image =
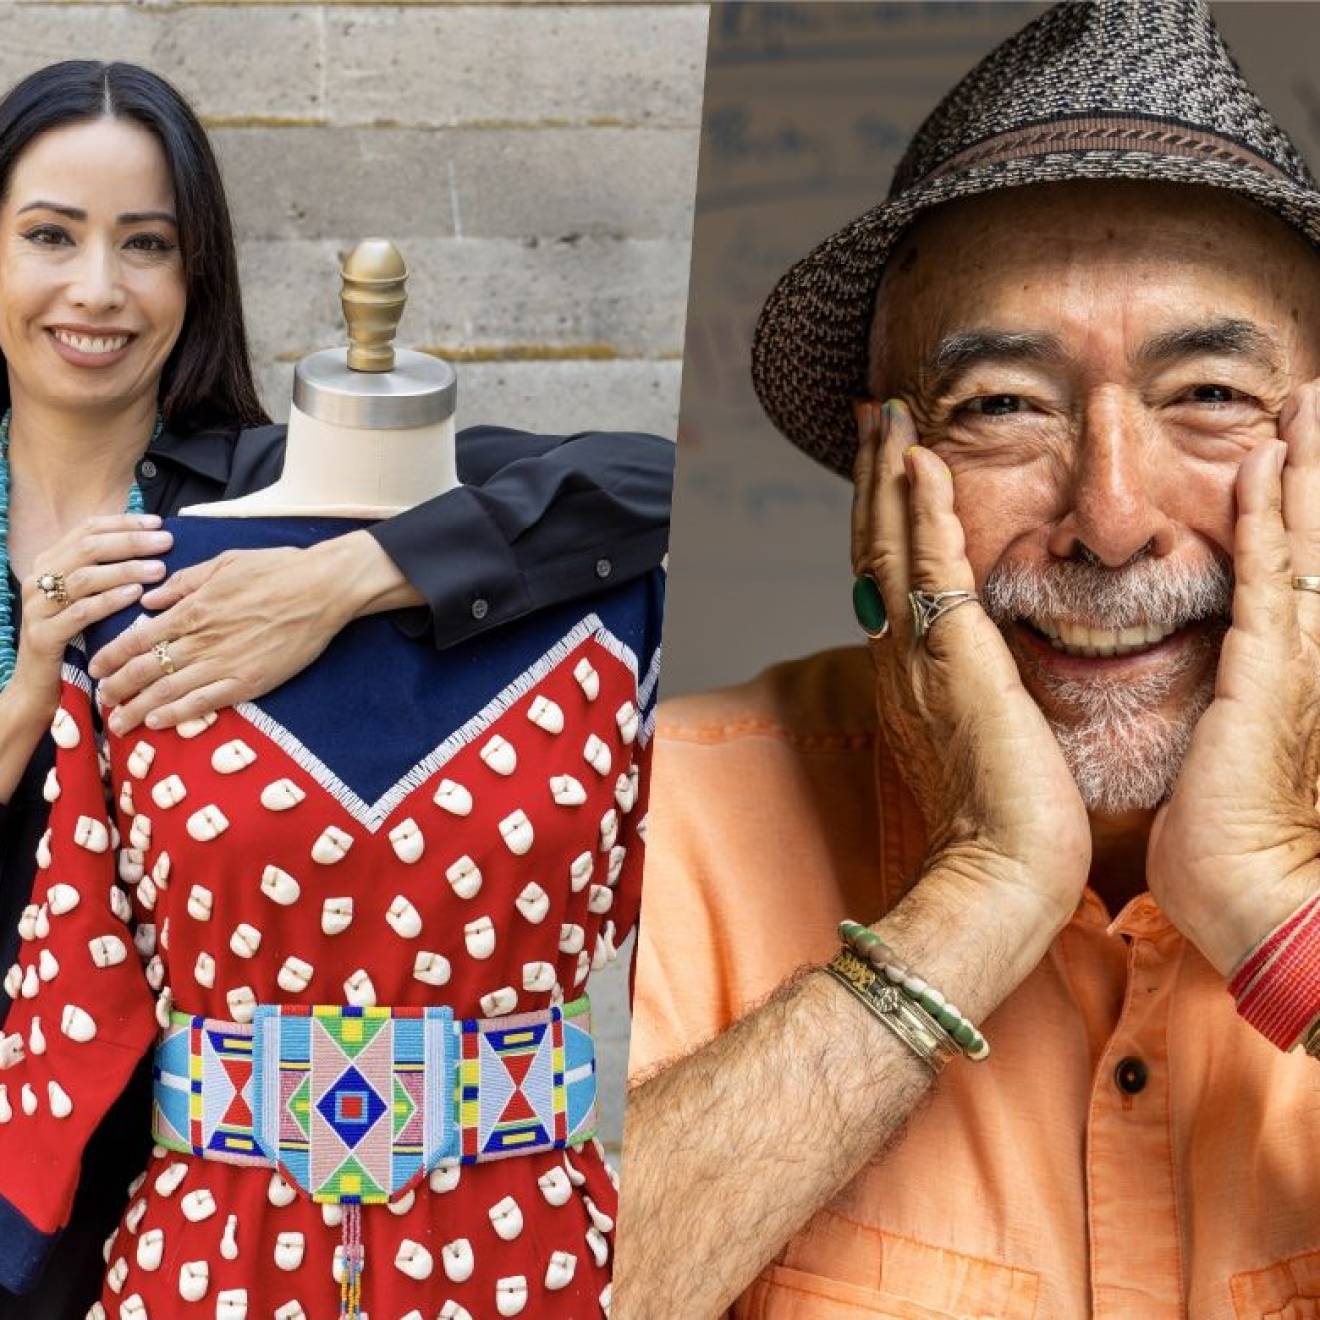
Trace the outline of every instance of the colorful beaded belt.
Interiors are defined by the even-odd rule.
[[[593,1136],[596,1124],[596,1062],[588,996],[559,1007],[490,1019],[456,1019],[449,1008],[258,1005],[250,1025],[173,1012],[155,1051],[152,1129],[155,1141],[169,1149],[219,1161],[277,1168],[315,1201],[366,1204],[397,1200],[444,1159],[473,1163],[579,1144]]]
[[[398,1200],[443,1160],[472,1163],[576,1145],[593,1137],[596,1123],[596,1062],[588,996],[559,1007],[491,1019],[457,1019],[449,1008],[257,1005],[251,1025],[173,1012],[154,1055],[153,1138],[168,1149],[223,1162],[274,1167],[315,1201],[344,1205],[340,1316],[352,1320],[361,1318],[362,1272],[361,1206]]]

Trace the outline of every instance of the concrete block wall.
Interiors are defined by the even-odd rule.
[[[309,351],[340,342],[337,260],[362,236],[381,232],[399,243],[414,275],[399,342],[440,352],[460,362],[459,424],[483,421],[554,431],[599,427],[675,433],[707,22],[705,3],[563,4],[416,2],[397,5],[231,0],[144,2],[27,0],[0,5],[0,84],[7,86],[44,63],[71,57],[131,60],[169,77],[203,118],[220,159],[239,240],[246,313],[262,394],[272,416],[286,417],[294,362]]]
[[[145,65],[173,82],[201,115],[220,159],[238,237],[247,324],[263,399],[273,417],[286,419],[294,363],[310,351],[341,343],[338,261],[361,237],[380,233],[397,241],[410,265],[410,296],[398,342],[447,355],[459,369],[458,425],[490,422],[553,433],[595,428],[676,433],[707,23],[705,3],[468,3],[422,0],[397,5],[232,0],[0,2],[0,87],[60,58],[122,59]],[[604,1139],[617,1153],[628,1032],[624,959],[592,980],[603,1060]]]

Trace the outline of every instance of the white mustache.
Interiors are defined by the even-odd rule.
[[[1003,629],[1022,617],[1062,616],[1098,629],[1134,627],[1148,622],[1161,626],[1179,627],[1204,617],[1230,617],[1234,580],[1232,570],[1216,559],[1201,566],[1146,558],[1122,569],[1109,569],[1075,561],[1062,561],[1043,566],[1014,563],[995,565],[979,592],[985,612]]]

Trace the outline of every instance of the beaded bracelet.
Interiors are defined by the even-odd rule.
[[[825,968],[825,972],[842,985],[907,1046],[936,1074],[959,1053],[959,1048],[948,1034],[932,1016],[886,981],[882,974],[848,947],[843,947]]]
[[[860,923],[845,919],[838,928],[843,943],[882,973],[887,981],[927,1012],[949,1035],[960,1050],[972,1061],[983,1061],[991,1051],[988,1042],[967,1017],[941,994],[914,973],[876,933]]]

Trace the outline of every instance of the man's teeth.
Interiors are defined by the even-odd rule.
[[[95,354],[115,352],[125,346],[129,337],[124,335],[109,337],[93,337],[81,335],[60,329],[51,331],[59,341],[81,352]]]
[[[1136,627],[1117,629],[1094,629],[1065,620],[1033,620],[1033,624],[1047,635],[1055,648],[1067,654],[1086,656],[1104,656],[1128,654],[1144,650],[1176,631],[1176,627],[1148,624]]]

